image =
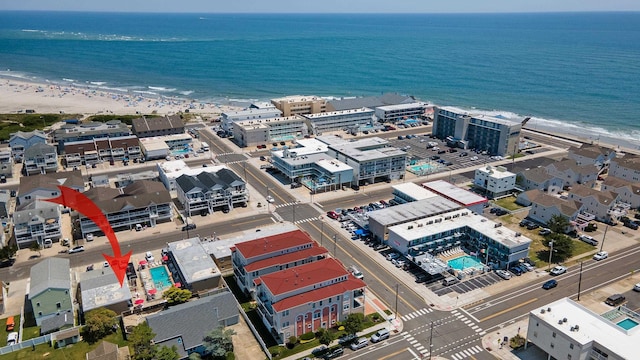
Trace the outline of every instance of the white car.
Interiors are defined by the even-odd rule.
[[[400,256],[401,255],[395,252],[391,252],[393,253],[390,253],[386,256],[387,260],[392,261],[390,260],[398,259]]]
[[[469,159],[472,161],[478,160],[478,157],[476,156],[474,156]]]
[[[8,334],[7,341],[7,346],[15,344],[18,342],[18,333],[16,332],[12,332]]]
[[[145,255],[145,257],[146,261],[150,263],[154,261],[154,257],[150,251],[147,251]]]
[[[76,246],[68,251],[69,254],[72,254],[82,252],[84,251],[84,247],[82,246]]]
[[[637,283],[633,288],[634,291],[639,292],[640,292],[640,283]]]
[[[89,242],[94,240],[94,235],[91,233],[87,233],[85,237],[88,242],[89,240]]]
[[[550,274],[555,275],[560,275],[566,272],[567,270],[567,268],[563,266],[558,265],[551,269]]]
[[[270,203],[273,203],[275,201],[273,197],[269,195],[266,197],[266,201]]]
[[[506,280],[508,280],[511,278],[511,274],[508,271],[500,269],[498,270],[496,270],[495,273],[500,277]]]
[[[604,251],[599,251],[601,252],[596,253],[593,257],[594,260],[598,261],[603,260],[607,258],[608,258],[608,252]]]

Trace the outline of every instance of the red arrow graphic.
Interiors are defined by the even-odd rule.
[[[122,287],[126,271],[127,265],[132,252],[122,255],[120,247],[114,232],[107,219],[100,208],[91,200],[87,196],[68,187],[62,186],[57,186],[61,191],[61,195],[55,198],[45,199],[47,201],[59,204],[73,209],[81,213],[95,223],[102,231],[108,239],[112,248],[114,255],[113,257],[103,253],[105,260],[109,263]]]

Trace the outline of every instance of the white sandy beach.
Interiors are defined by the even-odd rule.
[[[9,79],[0,79],[0,113],[14,113],[23,112],[28,109],[40,113],[58,113],[91,115],[100,114],[150,114],[154,111],[158,114],[174,114],[189,109],[190,112],[214,115],[229,111],[239,110],[242,108],[210,103],[201,103],[193,100],[147,95],[133,93],[127,94],[111,92],[79,85],[71,84],[67,86],[52,84],[41,84]]]

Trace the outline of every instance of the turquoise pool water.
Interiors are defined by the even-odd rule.
[[[472,256],[467,255],[454,259],[448,261],[448,265],[452,268],[458,270],[462,270],[470,268],[475,268],[479,269],[483,268],[483,263],[478,259]]]
[[[617,323],[617,325],[621,327],[626,330],[629,330],[633,328],[638,325],[639,325],[639,323],[631,319],[627,318]]]
[[[424,164],[412,166],[410,167],[411,171],[418,173],[424,171],[430,171],[436,167],[431,165],[431,164],[426,163]]]
[[[165,266],[161,266],[149,269],[153,282],[156,288],[160,291],[164,289],[173,286],[167,270]]]
[[[189,148],[183,148],[179,149],[175,149],[171,151],[172,155],[186,154],[187,153],[190,151]]]

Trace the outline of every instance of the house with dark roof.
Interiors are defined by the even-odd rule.
[[[73,170],[75,171],[60,172],[34,175],[20,178],[20,184],[18,189],[17,198],[18,209],[28,203],[41,199],[53,198],[60,195],[59,185],[69,187],[77,191],[84,191],[84,180],[80,170]]]
[[[127,125],[119,120],[111,120],[104,123],[98,122],[91,122],[76,124],[65,124],[53,132],[54,142],[58,144],[58,153],[65,153],[65,148],[66,144],[71,142],[88,141],[96,139],[129,136],[132,134]]]
[[[146,317],[146,321],[155,335],[153,343],[161,347],[166,346],[170,348],[175,345],[180,359],[187,359],[191,353],[205,354],[205,349],[203,345],[203,339],[213,330],[219,327],[224,327],[237,324],[239,320],[238,303],[231,293],[227,290],[221,290],[202,297],[197,300],[174,306],[168,309]]]
[[[47,140],[47,136],[43,131],[39,130],[35,130],[30,132],[25,132],[19,131],[15,133],[10,134],[9,144],[11,149],[11,154],[14,159],[18,163],[22,161],[22,157],[25,150],[26,149],[36,144],[40,143],[44,144]]]
[[[0,190],[0,221],[6,222],[9,216],[9,209],[11,198],[10,194],[11,195],[9,190]]]
[[[601,191],[611,191],[617,193],[619,197],[618,198],[619,201],[629,204],[633,208],[640,208],[640,182],[630,182],[626,180],[609,175],[603,182],[601,185]]]
[[[257,311],[265,325],[277,342],[283,343],[291,336],[300,336],[307,332],[314,332],[321,328],[328,329],[340,321],[344,321],[349,314],[356,313],[364,313],[364,293],[366,285],[362,280],[355,278],[338,260],[331,258],[327,258],[309,263],[264,275],[255,280],[256,290]]]
[[[568,192],[568,199],[582,203],[583,205],[582,211],[593,215],[598,221],[607,222],[611,221],[611,212],[618,204],[618,194],[611,191],[601,191],[582,185],[574,185]]]
[[[129,348],[128,346],[118,347],[118,345],[102,340],[95,349],[87,353],[86,354],[86,360],[128,360],[131,358]]]
[[[96,164],[102,162],[141,159],[142,155],[139,139],[134,135],[92,139],[88,140],[68,142],[65,145],[65,166],[69,169],[82,164],[89,165]]]
[[[516,175],[516,184],[526,191],[536,189],[552,194],[561,192],[563,188],[564,182],[561,178],[551,175],[545,168],[542,167],[538,168],[534,168],[522,171]]]
[[[67,310],[62,312],[56,313],[55,316],[50,317],[43,320],[41,324],[40,331],[40,335],[44,335],[48,334],[73,327],[75,323],[74,318],[74,312],[71,310]]]
[[[50,202],[42,201],[34,201],[21,206],[12,213],[12,217],[14,236],[17,245],[19,249],[24,249],[29,247],[32,243],[36,242],[43,247],[45,238],[53,241],[57,241],[62,237],[61,226],[61,206]]]
[[[578,165],[584,165],[589,164],[594,166],[598,169],[602,169],[604,166],[609,164],[611,160],[616,157],[616,152],[611,149],[599,146],[589,145],[584,145],[578,148],[573,146],[568,149],[568,158],[575,160]]]
[[[583,184],[591,186],[597,179],[599,171],[593,164],[586,164],[580,165],[573,159],[566,159],[558,162],[553,162],[545,167],[547,172],[551,175],[562,179],[564,186],[572,186],[575,184]]]
[[[122,189],[104,188],[93,188],[85,192],[85,195],[91,199],[102,210],[114,231],[131,230],[138,224],[145,226],[154,227],[159,223],[170,221],[172,216],[171,196],[162,183],[148,180],[138,180]],[[80,227],[83,236],[88,233],[98,234],[102,231],[92,220],[79,213]]]
[[[55,147],[45,143],[36,143],[25,150],[23,154],[23,162],[24,164],[23,173],[29,176],[37,174],[44,174],[58,171],[58,155]]]
[[[30,286],[28,295],[28,299],[32,308],[37,325],[42,327],[43,321],[54,317],[58,314],[73,310],[73,304],[71,296],[71,287],[70,264],[69,259],[65,259],[53,257],[46,259],[31,267],[30,276]]]
[[[121,314],[132,307],[132,295],[128,285],[121,286],[112,269],[108,268],[97,269],[97,270],[78,273],[78,282],[77,286],[76,297],[82,313],[86,313],[94,309],[103,308],[111,310],[117,314]]]
[[[176,181],[177,198],[189,216],[200,213],[204,214],[208,213],[212,213],[217,210],[228,211],[238,206],[247,207],[248,193],[246,187],[245,181],[234,172],[227,168],[222,168],[214,173],[204,171],[195,176],[185,174],[178,177]]]
[[[608,175],[620,178],[632,182],[640,182],[640,156],[630,154],[626,154],[623,158],[617,158],[613,159],[610,163]]]
[[[377,107],[413,103],[417,100],[411,96],[406,96],[395,93],[386,93],[380,96],[357,97],[336,99],[328,101],[326,107],[327,112],[341,111],[364,108],[368,108],[373,109]]]
[[[571,200],[566,200],[548,194],[536,189],[520,193],[515,202],[524,206],[530,206],[528,217],[529,218],[542,224],[546,224],[555,215],[559,215],[567,219],[571,225],[566,230],[567,232],[572,230],[574,226],[586,226],[586,223],[579,221],[583,206],[579,201]]]
[[[299,230],[295,230],[250,241],[238,243],[231,249],[231,258],[236,281],[239,287],[247,294],[255,295],[255,285],[254,280],[260,276],[284,269],[320,260],[328,256],[327,250],[319,245],[306,233]]]
[[[135,135],[140,138],[171,135],[174,134],[185,134],[185,127],[180,115],[166,115],[162,117],[152,117],[148,118],[144,116],[132,120],[132,130]]]

